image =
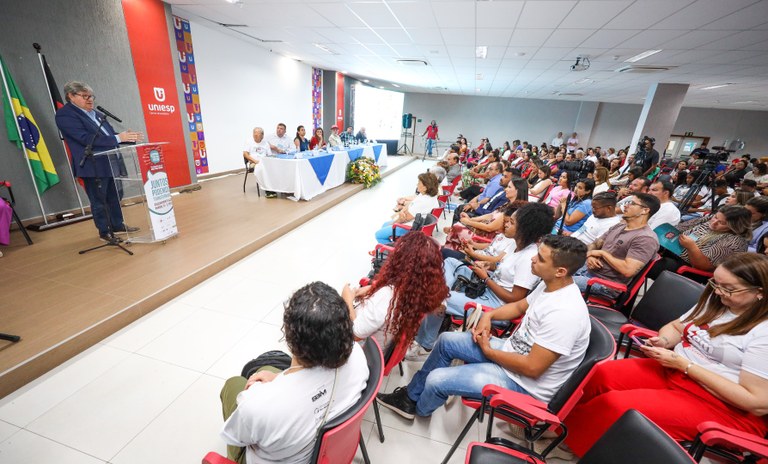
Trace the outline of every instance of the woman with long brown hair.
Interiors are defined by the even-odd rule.
[[[403,337],[410,343],[415,336],[422,319],[425,315],[438,309],[449,294],[443,272],[443,262],[439,247],[436,242],[419,231],[415,231],[398,238],[393,251],[387,258],[383,266],[370,285],[353,291],[347,284],[343,289],[342,296],[349,306],[355,338],[362,339],[371,336],[375,337],[384,351],[391,342],[397,342]]]
[[[754,253],[736,253],[719,265],[695,307],[679,318],[667,324],[641,348],[647,358],[623,359],[602,364],[586,386],[583,398],[565,420],[569,432],[565,442],[580,456],[628,409],[636,409],[662,428],[676,440],[691,440],[697,435],[697,425],[706,421],[715,421],[726,426],[762,437],[768,431],[765,416],[768,411],[768,257]]]

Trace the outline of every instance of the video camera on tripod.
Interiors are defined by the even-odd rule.
[[[722,146],[711,147],[714,152],[708,152],[705,158],[705,164],[714,164],[715,166],[722,162],[726,162],[729,158],[730,154],[735,152],[735,150],[729,150]]]

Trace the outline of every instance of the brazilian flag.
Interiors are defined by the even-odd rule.
[[[38,192],[41,194],[59,182],[59,178],[41,133],[21,93],[9,73],[1,56],[0,65],[4,79],[0,86],[2,92],[3,108],[6,128],[10,141],[16,144],[19,148],[23,147],[32,171]]]

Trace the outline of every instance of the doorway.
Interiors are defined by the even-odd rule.
[[[671,135],[664,153],[664,159],[670,159],[679,160],[677,159],[687,160],[693,150],[699,147],[704,143],[708,144],[711,137],[697,136],[689,136]]]

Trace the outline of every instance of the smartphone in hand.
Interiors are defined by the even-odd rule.
[[[636,336],[634,336],[634,335],[630,337],[634,343],[640,346],[652,346],[650,343],[648,338]]]

